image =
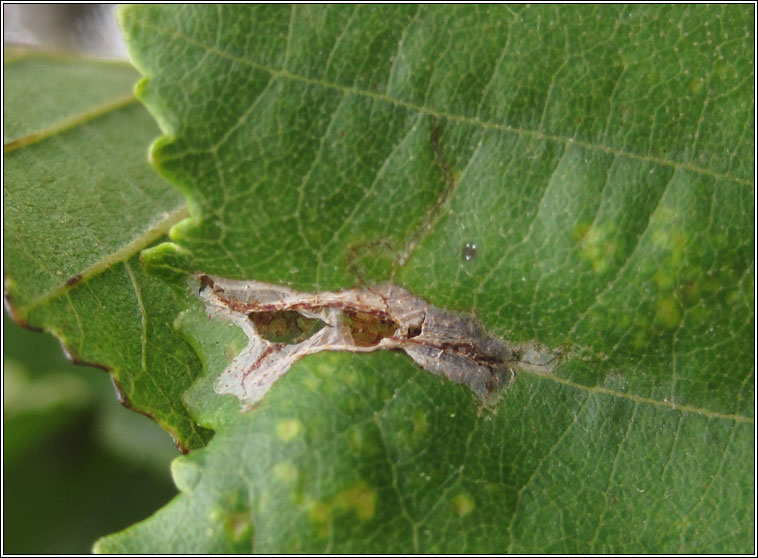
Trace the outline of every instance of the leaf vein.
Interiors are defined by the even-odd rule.
[[[220,49],[216,49],[177,31],[169,33],[156,26],[145,23],[144,26],[163,36],[183,41],[198,47],[211,50],[217,55],[269,73],[273,75],[298,82],[315,85],[388,102],[415,111],[419,111],[434,117],[477,126],[541,140],[557,142],[565,145],[574,144],[587,149],[599,151],[621,157],[648,162],[677,169],[681,169],[719,179],[723,178],[739,184],[752,186],[754,181],[721,173],[687,162],[674,161],[646,154],[641,154],[556,134],[550,134],[535,130],[486,121],[444,111],[440,111],[421,105],[395,98],[388,94],[370,91],[288,72],[283,69],[275,68],[237,56]]]
[[[627,427],[622,438],[617,445],[616,450],[609,475],[607,484],[603,494],[604,501],[603,508],[600,512],[598,518],[595,531],[592,538],[589,542],[590,552],[592,553],[596,552],[594,547],[598,540],[598,536],[603,525],[605,516],[610,507],[609,493],[613,482],[621,453],[624,445],[628,439],[635,420],[639,403],[635,402],[631,416],[628,422]]]
[[[118,250],[105,256],[79,273],[81,278],[76,284],[82,283],[111,267],[119,263],[126,261],[153,242],[167,233],[171,227],[187,216],[187,208],[182,204],[158,223]],[[28,312],[69,292],[74,286],[67,281],[61,284],[56,288],[34,300],[23,308],[23,313]]]
[[[7,154],[54,136],[121,109],[137,103],[137,99],[131,93],[129,95],[117,98],[107,102],[95,108],[62,120],[47,128],[27,135],[4,144],[4,153]]]
[[[530,476],[517,492],[516,497],[516,501],[507,530],[508,534],[508,545],[507,554],[512,554],[514,541],[513,528],[517,517],[522,495],[526,489],[530,486],[545,462],[552,456],[555,451],[562,443],[569,433],[576,425],[580,416],[584,411],[592,395],[588,394],[574,414],[573,420],[565,429],[548,450],[539,460],[535,466]]]

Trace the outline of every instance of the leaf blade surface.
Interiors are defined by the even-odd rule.
[[[240,349],[239,334],[207,321],[198,307],[182,318],[209,373],[187,396],[203,424],[219,431],[207,451],[177,461],[176,477],[185,494],[150,521],[100,542],[99,550],[179,547],[185,533],[206,530],[230,552],[244,544],[262,552],[302,551],[542,552],[746,551],[752,526],[751,471],[753,376],[748,342],[753,327],[752,154],[751,11],[743,8],[610,7],[296,7],[194,7],[181,10],[157,6],[124,10],[121,17],[135,63],[147,77],[139,92],[167,135],[152,150],[158,169],[186,194],[192,218],[171,231],[184,261],[163,246],[145,257],[152,265],[288,284],[306,290],[333,289],[392,278],[437,305],[476,313],[490,330],[506,339],[569,347],[570,355],[551,378],[522,374],[493,413],[480,409],[464,388],[430,378],[397,355],[320,355],[301,362],[272,390],[259,410],[237,417],[234,400],[211,401],[213,380]],[[194,523],[167,532],[179,512]],[[425,423],[436,425],[435,435],[412,437]]]

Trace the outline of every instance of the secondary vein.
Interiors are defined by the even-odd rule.
[[[293,73],[283,69],[275,68],[234,55],[219,48],[209,46],[177,31],[168,32],[158,27],[146,24],[146,27],[161,35],[182,41],[222,57],[269,73],[273,76],[341,91],[380,100],[412,110],[421,112],[437,118],[478,126],[482,128],[512,133],[541,140],[559,142],[567,145],[571,144],[591,150],[596,150],[618,156],[685,170],[695,173],[709,176],[715,179],[726,179],[742,185],[753,186],[753,181],[714,171],[686,162],[676,162],[654,156],[640,154],[577,139],[488,121],[444,111],[439,111],[420,105],[402,100],[385,93],[374,92]]]

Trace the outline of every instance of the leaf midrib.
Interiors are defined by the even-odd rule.
[[[4,155],[36,143],[64,132],[120,109],[138,103],[136,98],[132,93],[116,98],[100,105],[95,108],[75,115],[56,122],[51,126],[42,130],[31,133],[11,141],[4,144]]]
[[[187,207],[182,203],[181,205],[152,227],[148,229],[115,252],[108,254],[79,273],[74,282],[70,279],[62,283],[54,289],[23,306],[15,309],[19,316],[23,316],[34,309],[64,295],[77,285],[103,272],[107,269],[115,265],[126,261],[149,245],[168,233],[171,228],[180,221],[188,217]]]

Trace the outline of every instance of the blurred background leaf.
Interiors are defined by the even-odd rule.
[[[3,436],[4,470],[3,513],[4,552],[9,554],[88,553],[95,539],[114,529],[123,528],[148,515],[176,493],[169,471],[169,463],[178,453],[168,434],[148,418],[128,410],[119,404],[107,374],[91,368],[73,365],[62,354],[60,344],[49,335],[25,330],[3,316]]]

